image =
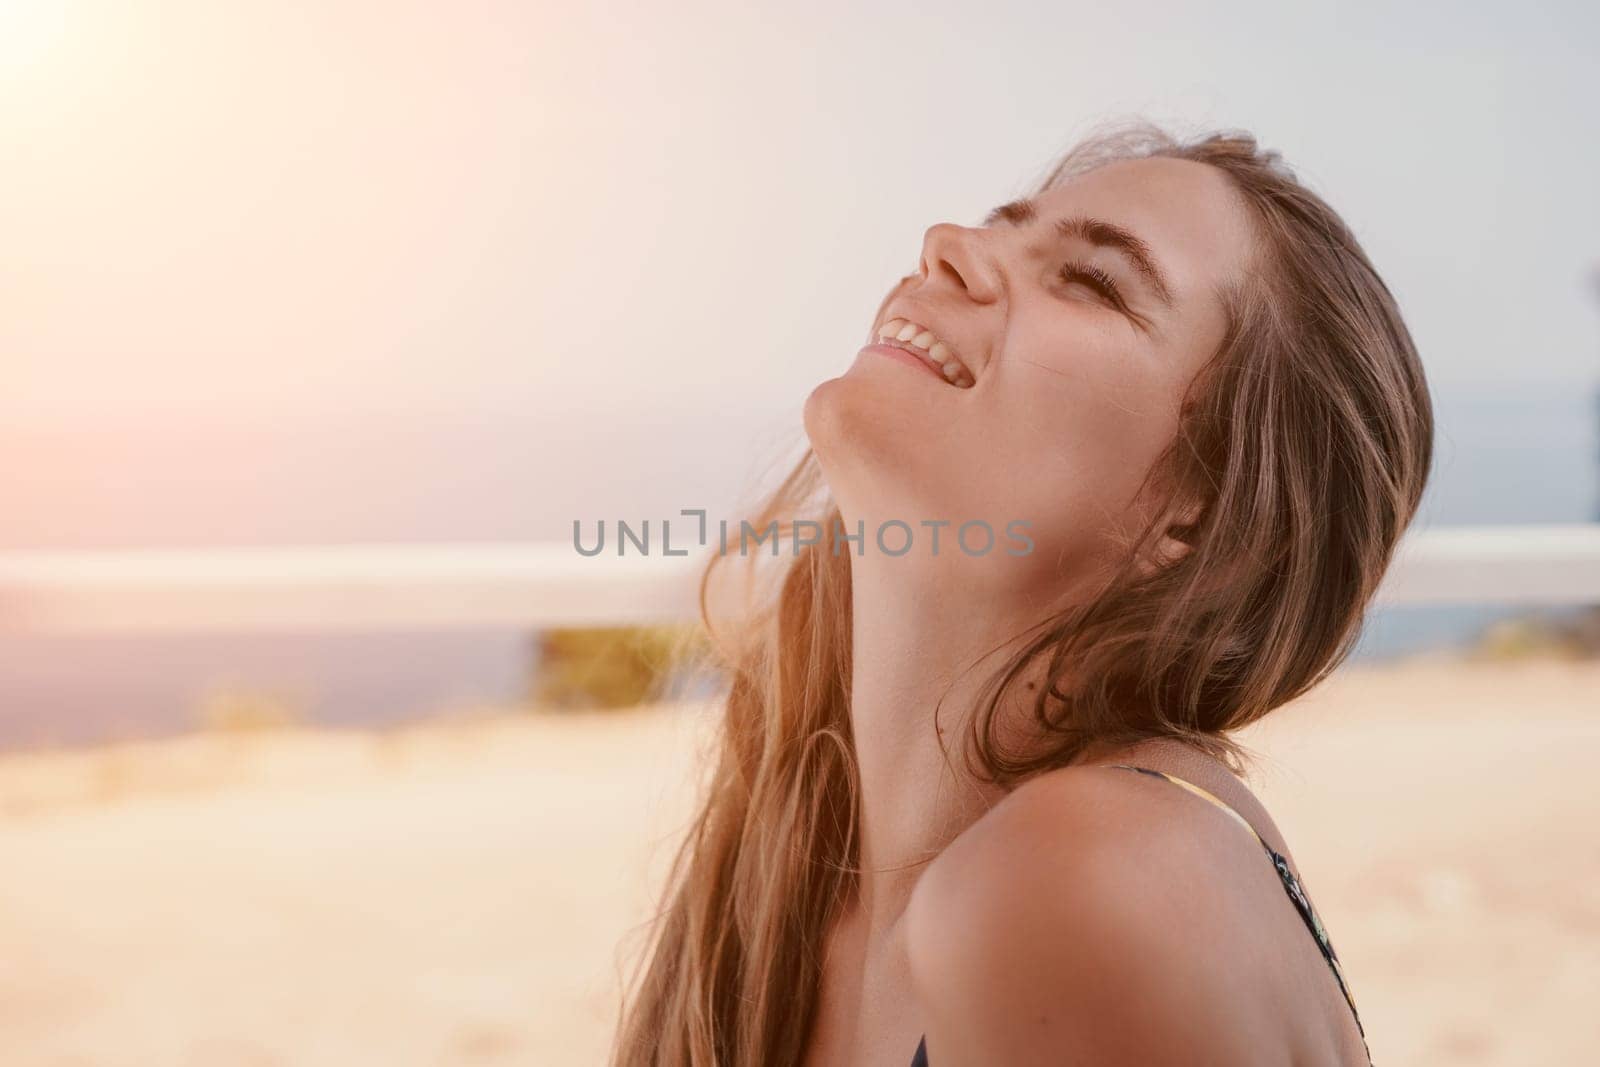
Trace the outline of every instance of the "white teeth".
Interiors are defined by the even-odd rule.
[[[887,321],[878,328],[876,337],[896,341],[922,350],[941,371],[946,380],[959,387],[966,388],[974,384],[971,374],[955,356],[950,347],[921,325],[897,317]]]

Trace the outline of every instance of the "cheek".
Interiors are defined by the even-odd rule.
[[[1172,440],[1178,427],[1179,386],[1149,351],[1130,350],[1126,341],[1093,336],[1080,341],[1071,352],[1047,358],[1009,358],[996,365],[982,401],[987,408],[990,469],[1015,472],[1001,483],[1014,501],[1009,509],[1031,519],[1041,539],[1063,551],[1088,550],[1124,530],[1128,512],[1146,472]]]

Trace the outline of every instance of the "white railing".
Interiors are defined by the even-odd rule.
[[[693,618],[701,558],[626,555],[584,558],[567,543],[512,544],[365,545],[252,549],[0,552],[0,633],[42,632],[497,626],[621,625]],[[1600,524],[1557,526],[1449,527],[1414,532],[1403,544],[1377,599],[1386,604],[1499,603],[1541,605],[1600,603]]]

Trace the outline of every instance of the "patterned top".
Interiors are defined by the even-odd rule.
[[[1353,1014],[1366,1051],[1369,1067],[1372,1063],[1370,1051],[1355,1003],[1347,985],[1340,962],[1322,923],[1297,877],[1291,870],[1285,857],[1272,848],[1236,810],[1208,791],[1174,775],[1148,768],[1117,764],[1113,768],[1134,771],[1167,780],[1210,802],[1225,812],[1251,833],[1266,852],[1278,874],[1288,896],[1316,942]],[[911,1067],[930,1067],[924,1038],[918,1045]]]

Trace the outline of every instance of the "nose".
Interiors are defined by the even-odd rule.
[[[1000,296],[1000,280],[997,268],[981,240],[981,231],[949,223],[940,223],[929,227],[925,234],[920,269],[923,276],[930,283],[951,283],[977,303],[992,303]]]

